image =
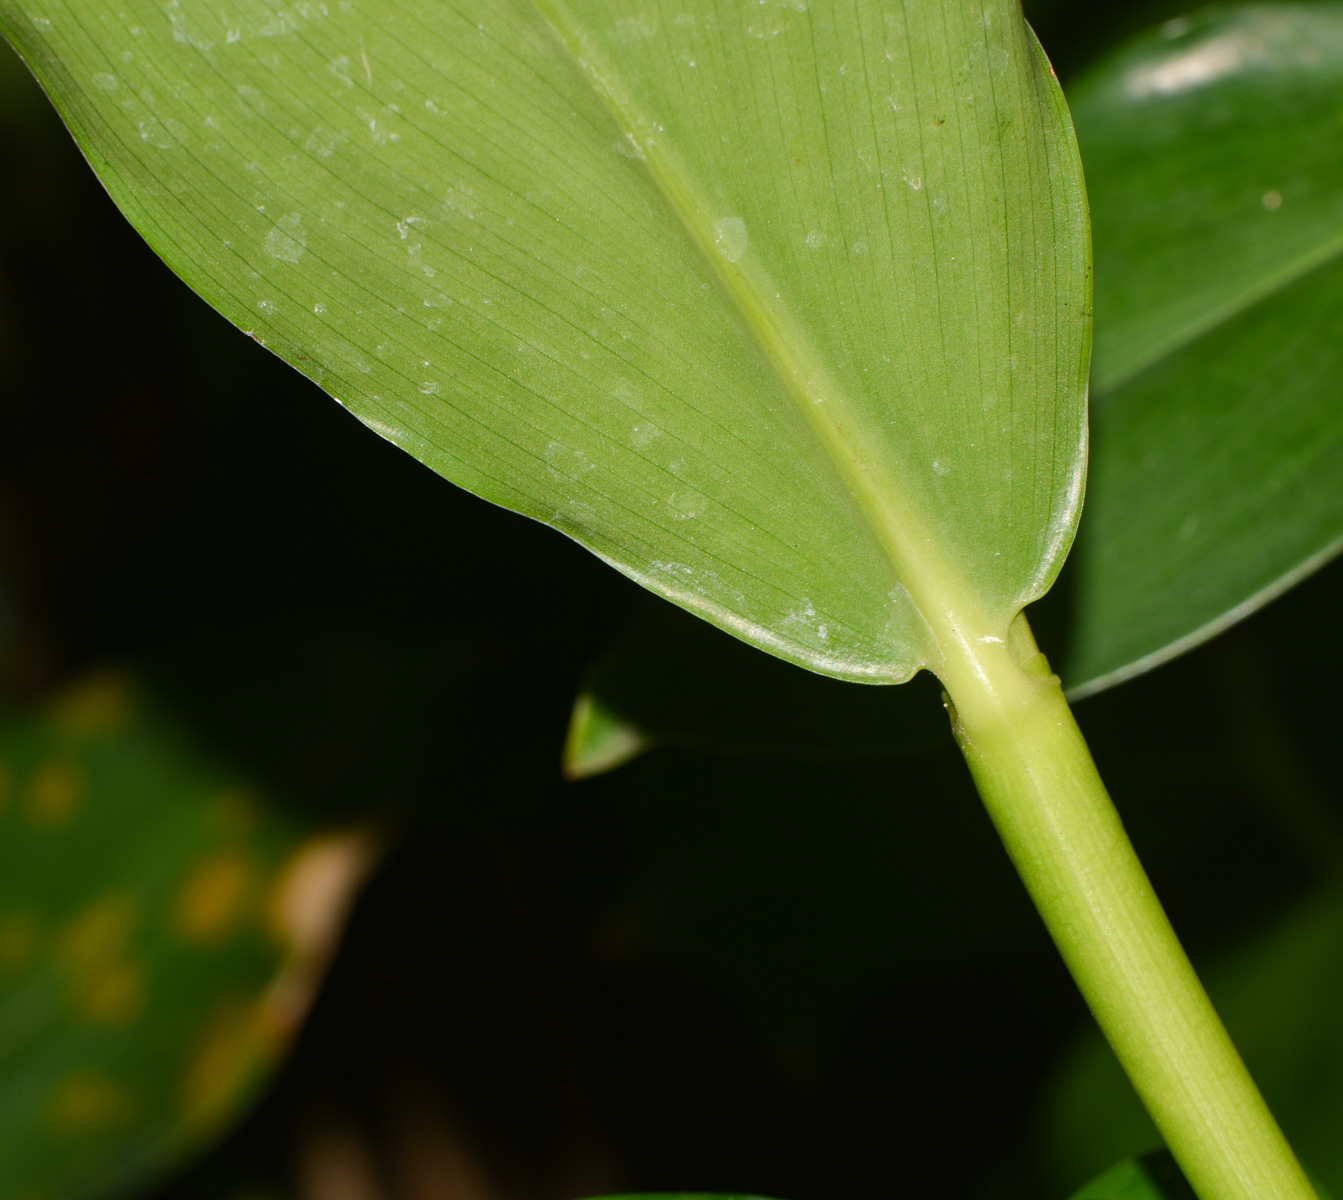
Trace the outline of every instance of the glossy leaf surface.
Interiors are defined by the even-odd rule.
[[[88,1195],[137,1185],[220,1132],[252,1099],[304,1014],[370,851],[367,841],[353,835],[320,837],[266,805],[261,797],[190,747],[145,704],[129,680],[111,675],[90,681],[35,717],[9,721],[0,733],[0,1197]]]
[[[1104,62],[1069,90],[1092,203],[1097,265],[1093,421],[1088,496],[1067,588],[1072,628],[1040,631],[1043,646],[1074,696],[1088,694],[1163,661],[1245,615],[1334,555],[1343,532],[1343,269],[1333,262],[1343,243],[1343,163],[1336,151],[1343,72],[1343,5],[1241,9],[1172,22]],[[707,640],[670,662],[641,625],[594,667],[588,700],[641,735],[627,750],[667,741],[756,749],[755,727],[773,719],[786,728],[799,696],[782,701],[748,669],[725,676],[726,653]],[[900,749],[902,728],[919,719],[908,697],[872,692],[851,699],[853,728],[837,734],[822,721],[793,732],[793,753],[871,753]],[[650,693],[697,696],[672,715]],[[815,685],[804,705],[821,703]]]
[[[1089,691],[1156,664],[1248,613],[1336,553],[1343,538],[1343,174],[1337,143],[1343,79],[1343,6],[1315,5],[1216,11],[1169,24],[1114,57],[1068,92],[1088,173],[1096,243],[1096,350],[1093,368],[1093,456],[1073,582],[1076,622],[1063,676],[1073,688]]]
[[[1090,287],[1085,200],[1070,127],[1059,89],[1012,0],[933,6],[685,3],[674,13],[644,0],[483,0],[276,4],[133,0],[112,10],[96,0],[5,0],[0,20],[59,107],[118,203],[168,263],[232,320],[302,369],[371,426],[462,486],[567,532],[652,589],[777,654],[838,677],[902,681],[937,655],[923,615],[1001,634],[1018,607],[1047,589],[1072,538],[1082,482]]]

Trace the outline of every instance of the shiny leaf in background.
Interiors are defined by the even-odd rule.
[[[462,486],[565,531],[650,588],[773,653],[841,678],[901,682],[937,657],[927,619],[1001,637],[1018,608],[1048,588],[1071,541],[1082,490],[1090,278],[1085,198],[1070,124],[1057,83],[1012,0],[943,5],[685,2],[673,11],[643,0],[482,0],[218,5],[205,1],[4,0],[0,23],[45,86],[119,205],[169,264],[223,313],[313,378],[369,425]]]
[[[1246,615],[1333,556],[1343,537],[1343,269],[1333,261],[1343,248],[1343,160],[1337,151],[1343,107],[1343,5],[1226,10],[1171,22],[1101,64],[1069,90],[1092,203],[1097,271],[1092,444],[1087,500],[1068,584],[1073,626],[1041,641],[1074,697],[1096,691],[1167,659]],[[722,639],[702,639],[671,661],[643,622],[595,665],[583,703],[604,715],[604,729],[625,728],[621,757],[591,755],[594,773],[660,741],[758,749],[757,726],[790,726],[789,711],[821,703],[820,687],[784,698],[744,666],[728,675]],[[911,696],[866,690],[850,699],[852,726],[837,733],[826,721],[791,730],[791,753],[880,753],[884,726],[893,750],[914,713]],[[575,724],[568,760],[583,759],[584,729]],[[686,698],[678,711],[668,711],[667,695]]]
[[[1087,169],[1096,245],[1096,347],[1093,368],[1093,455],[1075,575],[1075,627],[1063,674],[1069,686],[1085,693],[1157,664],[1249,613],[1336,553],[1343,541],[1343,161],[1338,151],[1343,99],[1343,6],[1328,4],[1216,10],[1169,24],[1108,60],[1068,93]]]
[[[1343,1193],[1343,1028],[1339,1021],[1339,998],[1343,993],[1343,894],[1335,888],[1306,902],[1207,974],[1209,991],[1288,1137],[1317,1177],[1334,1194]],[[1052,1090],[1044,1122],[1043,1154],[1054,1177],[1061,1179],[1094,1169],[1097,1164],[1158,1144],[1158,1137],[1109,1050],[1098,1037],[1088,1036],[1077,1048]]]
[[[308,1007],[354,887],[368,866],[371,845],[360,835],[314,835],[199,754],[144,704],[133,684],[119,675],[92,679],[37,715],[8,721],[0,731],[0,1198],[84,1195],[132,1186],[220,1132],[252,1098]]]

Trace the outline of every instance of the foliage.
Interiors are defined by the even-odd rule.
[[[1324,7],[1212,11],[1162,27],[1106,59],[1068,89],[1088,182],[1097,256],[1096,325],[1087,516],[1063,584],[1067,612],[1047,611],[1038,631],[1071,694],[1083,697],[1159,664],[1247,615],[1334,556],[1341,543],[1339,407],[1331,401],[1340,371],[1339,303],[1332,297],[1343,190],[1329,146],[1343,73],[1343,13]],[[781,683],[765,665],[742,662],[717,640],[663,616],[651,616],[609,653],[589,680],[585,710],[606,713],[607,752],[599,757],[576,728],[568,757],[584,775],[661,741],[755,748],[768,738],[796,753],[890,753],[902,749],[904,729],[925,743],[922,699],[895,692],[864,692],[841,698],[815,680]],[[836,715],[801,726],[788,712],[836,710]],[[609,751],[617,727],[622,756]]]
[[[124,1190],[214,1137],[250,1101],[285,1049],[317,986],[352,888],[365,871],[371,846],[357,835],[317,837],[194,750],[144,702],[131,679],[110,675],[86,681],[34,716],[9,724],[0,737],[0,820],[3,824],[0,914],[0,1196]]]
[[[94,5],[4,6],[3,29],[37,73],[123,211],[172,267],[228,317],[321,384],[375,430],[477,494],[555,525],[651,588],[770,651],[838,677],[901,682],[938,658],[937,633],[917,614],[951,607],[990,636],[1048,587],[1072,538],[1080,499],[1090,286],[1085,202],[1071,131],[1057,86],[1010,0],[955,17],[768,5],[726,17],[704,2],[663,23],[640,3],[578,3],[276,7],[231,17],[200,0],[167,9],[146,1],[114,15]],[[770,79],[771,104],[747,102]]]
[[[1198,194],[1199,187],[1206,187],[1205,176],[1172,179],[1169,176],[1161,176],[1160,155],[1143,146],[1141,178],[1128,182],[1140,194],[1145,187],[1153,196],[1162,196],[1171,209],[1190,216],[1192,227],[1181,227],[1178,222],[1155,220],[1152,227],[1159,232],[1177,231],[1180,246],[1188,249],[1200,261],[1214,262],[1224,273],[1213,281],[1193,279],[1188,270],[1178,272],[1178,281],[1202,285],[1205,296],[1233,285],[1254,301],[1234,315],[1234,327],[1210,328],[1206,312],[1191,315],[1188,312],[1166,313],[1155,323],[1157,339],[1180,327],[1183,320],[1186,329],[1197,329],[1197,336],[1173,350],[1166,345],[1167,361],[1136,374],[1131,380],[1120,380],[1119,375],[1106,376],[1098,365],[1097,382],[1110,387],[1100,412],[1097,426],[1098,447],[1105,434],[1106,424],[1104,418],[1106,412],[1134,415],[1131,425],[1115,425],[1110,444],[1127,449],[1122,454],[1129,456],[1121,463],[1108,489],[1116,510],[1138,495],[1143,501],[1119,523],[1106,529],[1101,521],[1094,522],[1106,535],[1114,539],[1114,544],[1129,547],[1110,559],[1108,568],[1103,554],[1095,556],[1093,559],[1089,550],[1085,528],[1072,600],[1084,607],[1093,603],[1099,609],[1104,606],[1095,597],[1120,596],[1109,616],[1089,627],[1081,610],[1074,627],[1075,647],[1081,647],[1082,661],[1086,662],[1087,646],[1099,647],[1093,654],[1094,664],[1087,669],[1095,679],[1114,675],[1116,671],[1125,671],[1131,662],[1142,661],[1144,654],[1139,653],[1144,645],[1157,646],[1149,653],[1160,657],[1188,644],[1210,626],[1223,623],[1227,614],[1242,615],[1246,607],[1258,602],[1268,593],[1282,588],[1330,553],[1336,518],[1332,515],[1328,488],[1332,440],[1328,425],[1327,382],[1329,377],[1328,353],[1332,352],[1327,319],[1336,310],[1319,305],[1318,301],[1301,290],[1326,286],[1327,267],[1319,265],[1328,254],[1327,244],[1321,239],[1320,230],[1327,230],[1332,211],[1329,206],[1335,202],[1336,192],[1330,190],[1329,163],[1317,159],[1313,164],[1305,152],[1312,146],[1320,144],[1308,121],[1302,120],[1300,142],[1263,135],[1235,147],[1234,158],[1223,149],[1220,169],[1213,161],[1214,172],[1221,169],[1225,175],[1225,162],[1257,163],[1262,155],[1266,171],[1271,168],[1282,176],[1284,183],[1256,192],[1258,207],[1249,207],[1254,223],[1245,228],[1254,231],[1250,237],[1232,238],[1234,244],[1217,244],[1217,253],[1203,250],[1200,257],[1194,253],[1199,234],[1226,235],[1229,229],[1234,234],[1235,219],[1221,220],[1200,225],[1194,216],[1195,205],[1182,197]],[[726,737],[718,720],[711,724],[697,717],[687,734],[684,721],[685,708],[701,709],[709,706],[702,699],[696,701],[694,687],[689,690],[689,700],[676,701],[674,697],[660,697],[664,713],[670,713],[672,722],[680,718],[682,727],[666,729],[672,740],[697,740],[700,744],[739,745],[745,740],[758,752],[776,753],[781,747],[793,752],[809,749],[797,743],[815,735],[815,721],[797,718],[798,713],[814,706],[826,713],[820,723],[828,729],[816,741],[825,753],[833,749],[833,741],[849,737],[849,743],[844,749],[866,751],[876,739],[878,725],[887,718],[872,708],[860,708],[865,693],[856,689],[842,689],[845,700],[832,703],[815,699],[822,694],[811,689],[831,685],[815,682],[796,673],[787,676],[769,676],[768,672],[778,664],[763,663],[763,682],[735,693],[732,688],[741,688],[735,667],[722,667],[724,684],[714,689],[719,712],[732,719],[732,726],[729,727]],[[1192,141],[1210,148],[1208,158],[1216,160],[1218,128],[1243,130],[1247,113],[1249,117],[1263,116],[1263,128],[1276,129],[1286,122],[1288,116],[1295,120],[1300,115],[1325,122],[1330,116],[1331,18],[1328,9],[1313,10],[1303,16],[1299,12],[1278,23],[1274,28],[1299,31],[1303,21],[1311,28],[1307,44],[1320,54],[1311,71],[1284,70],[1300,63],[1285,51],[1276,58],[1254,59],[1245,75],[1270,76],[1276,69],[1282,77],[1280,87],[1268,89],[1272,94],[1276,109],[1260,95],[1219,93],[1217,87],[1199,90],[1192,99],[1198,100],[1201,96],[1214,96],[1213,119],[1188,108],[1180,110],[1181,98],[1177,94],[1155,125],[1141,135],[1159,141],[1183,120],[1186,132],[1192,130]],[[1135,445],[1187,445],[1184,439],[1193,427],[1199,431],[1215,428],[1207,420],[1207,411],[1184,413],[1175,402],[1189,397],[1206,400],[1215,395],[1239,397],[1236,429],[1249,431],[1244,438],[1202,439],[1205,443],[1211,440],[1215,444],[1203,446],[1198,461],[1210,463],[1207,473],[1189,472],[1182,456],[1171,460],[1170,476],[1158,488],[1135,488],[1122,472],[1135,467],[1131,447]],[[230,216],[236,226],[238,222],[248,223],[266,257],[255,257],[240,270],[240,295],[249,279],[251,286],[258,280],[252,277],[243,278],[248,270],[255,270],[264,280],[296,278],[301,260],[306,256],[309,266],[317,258],[317,251],[327,249],[323,238],[338,235],[324,225],[315,232],[304,227],[301,232],[283,224],[297,208],[285,210],[276,221],[254,215],[254,201],[273,207],[274,203],[265,196],[253,197]],[[520,474],[543,492],[539,503],[535,499],[514,504],[568,529],[586,540],[596,540],[600,529],[595,534],[588,524],[589,514],[584,512],[561,512],[565,499],[586,486],[609,498],[613,490],[608,481],[596,479],[581,463],[573,470],[566,470],[565,461],[558,465],[537,453],[540,444],[532,447],[531,462],[523,464]],[[1169,43],[1175,43],[1179,53],[1195,52],[1201,45],[1242,45],[1261,35],[1265,24],[1278,19],[1261,13],[1213,18],[1204,22],[1185,23],[1183,27],[1173,28],[1128,52],[1130,57],[1115,60],[1112,71],[1128,70],[1129,72],[1145,70],[1148,62],[1169,52]],[[767,606],[752,609],[756,623],[746,633],[774,640],[774,649],[780,649],[779,636],[787,643],[782,647],[788,656],[815,658],[822,638],[820,626],[824,624],[827,638],[831,629],[830,624],[818,621],[808,623],[806,605],[811,604],[820,585],[831,586],[835,582],[831,577],[788,596],[789,604],[768,610],[772,615],[761,617]],[[402,370],[399,383],[395,378],[399,367],[408,367],[415,347],[405,345],[402,351],[379,356],[365,353],[364,362],[369,367],[369,376],[376,376],[382,392],[371,393],[374,384],[353,376],[364,372],[354,368],[339,383],[334,375],[321,379],[334,389],[347,384],[379,397],[391,397],[438,413],[441,400],[450,390],[419,390],[433,380],[415,378],[416,373],[407,374]],[[163,100],[163,94],[145,86],[134,88],[134,96],[119,95],[118,100],[130,99],[132,102],[128,109],[139,144],[133,138],[128,142],[132,157],[141,157],[146,162],[158,163],[173,157],[173,151],[192,147],[189,138],[179,138],[171,122],[178,118],[168,116],[153,106]],[[437,252],[440,247],[427,232],[422,240],[417,241],[415,222],[406,222],[407,233],[384,231],[391,249],[373,256],[376,270],[387,272],[378,284],[384,295],[398,295],[403,291],[410,296],[410,285],[406,281],[434,278],[421,269],[424,264],[415,261],[416,255]],[[1280,273],[1269,278],[1246,273],[1236,276],[1235,270],[1245,267],[1234,252],[1256,241],[1265,219],[1280,213],[1285,219],[1273,228],[1285,230],[1283,243],[1268,248],[1278,262],[1283,256],[1293,255],[1293,261],[1298,263],[1298,275],[1287,280]],[[296,308],[293,314],[261,311],[261,317],[251,317],[246,323],[256,329],[261,329],[263,321],[280,332],[276,345],[285,353],[297,356],[313,348],[313,338],[299,335],[299,326],[292,322],[308,322],[306,300],[303,309]],[[1283,391],[1280,381],[1275,387],[1274,380],[1267,380],[1255,371],[1267,356],[1261,350],[1257,350],[1258,338],[1282,351],[1275,368],[1280,372],[1277,380],[1289,380],[1296,414],[1292,421],[1286,421],[1278,410],[1255,408],[1255,399],[1273,386],[1275,399]],[[1130,600],[1123,600],[1123,587],[1131,585],[1130,562],[1139,561],[1139,552],[1149,553],[1154,547],[1159,551],[1156,569],[1162,581],[1159,587],[1146,587],[1141,595],[1161,597],[1161,607],[1141,612]],[[793,725],[770,716],[767,709],[753,714],[753,726],[743,739],[741,723],[732,712],[736,702],[733,696],[763,693],[773,699],[788,700],[774,711],[793,713]],[[836,962],[864,964],[857,974],[859,982],[844,982],[836,990],[851,996],[873,986],[872,981],[881,977],[880,957],[876,960],[857,944],[850,951],[841,948],[836,954]],[[361,128],[376,142],[380,119],[385,121],[381,131],[388,134],[387,142],[375,149],[375,153],[385,150],[387,154],[395,156],[399,141],[390,134],[401,133],[406,137],[412,136],[397,122],[404,114],[394,110],[405,107],[395,97],[386,105],[388,112],[368,112],[370,123]],[[208,52],[198,43],[211,40],[199,28],[190,24],[193,13],[189,10],[178,10],[176,30],[182,39],[163,43],[164,52],[203,58]],[[313,94],[320,92],[328,97],[346,95],[344,89],[348,87],[360,87],[360,70],[372,75],[374,63],[382,63],[381,51],[375,46],[373,57],[359,62],[352,54],[347,73],[349,84],[337,78],[334,84],[322,78],[314,84]],[[717,605],[721,597],[717,597],[718,582],[699,576],[694,587],[685,588],[682,579],[662,580],[662,590],[678,592],[678,598],[694,607],[703,607],[705,600]],[[661,530],[657,535],[679,534],[686,522],[701,520],[705,513],[686,514],[673,512],[674,503],[657,499],[667,505],[651,520],[651,525]],[[649,265],[647,276],[634,282],[659,299],[674,295],[667,289],[685,282],[656,274],[657,258],[646,254],[638,261]],[[623,352],[615,342],[615,334],[619,332],[613,311],[609,321],[604,312],[594,314],[605,323],[604,327],[592,326],[586,333],[614,360]],[[264,21],[280,15],[281,28],[269,31],[258,27],[237,32],[258,33],[264,36],[292,33],[283,25],[293,16],[286,9],[240,8],[241,21]],[[1249,493],[1225,485],[1228,471],[1234,473],[1244,469],[1239,463],[1258,461],[1264,464],[1264,470],[1255,469],[1264,480],[1263,486]],[[1202,507],[1197,512],[1201,525],[1221,530],[1222,537],[1186,536],[1188,511],[1181,518],[1181,525],[1172,526],[1173,516],[1190,507],[1194,496]],[[940,943],[940,951],[948,958],[955,958],[957,942],[954,928],[948,923],[946,926],[930,925],[925,919],[921,923],[938,931],[927,938],[929,944]],[[1214,372],[1221,387],[1218,393],[1171,383],[1183,371],[1199,378],[1198,372]],[[353,321],[355,305],[352,303],[340,314],[347,319],[342,346],[359,346],[359,337],[366,335],[375,327]],[[174,203],[173,187],[159,188],[147,184],[139,198],[147,206],[153,203],[164,211],[172,211]],[[422,436],[417,452],[432,460],[433,453],[424,449],[441,436],[425,437],[412,428],[420,418],[404,417],[408,410],[400,408],[392,421],[383,421],[388,429],[401,429],[400,422],[407,421],[407,428],[412,428],[412,436]],[[499,251],[499,247],[487,245],[482,235],[465,260],[459,264],[465,278],[480,267],[487,254]],[[926,744],[936,745],[941,740],[935,729],[929,729],[927,738],[917,723],[902,727],[902,736],[910,746],[921,746]],[[402,510],[360,499],[360,509],[371,509],[374,526],[385,528]],[[1282,329],[1302,325],[1301,314],[1323,313],[1322,323],[1310,325],[1308,332],[1296,339],[1282,337]],[[719,257],[725,261],[731,260],[738,244],[734,241],[738,231],[735,224],[722,230],[714,226],[715,243],[731,242],[726,248],[730,252]],[[1160,208],[1131,203],[1131,192],[1124,204],[1115,206],[1120,216],[1154,214],[1160,218]],[[1101,202],[1096,191],[1096,183],[1092,178],[1093,204],[1097,213],[1099,262],[1105,263]],[[1143,244],[1150,245],[1154,263],[1169,263],[1171,248],[1155,237]],[[729,597],[718,613],[721,619],[721,610],[735,612],[734,606],[745,605],[746,589],[730,590],[724,593]],[[1085,89],[1072,92],[1083,132],[1083,148],[1086,153]],[[706,913],[705,928],[692,935],[692,957],[696,939],[701,948],[710,942],[708,927],[715,924],[715,914]],[[375,220],[355,221],[339,232],[342,237],[377,228]],[[718,321],[720,328],[710,328],[715,322],[709,318],[703,322],[706,335],[728,340],[726,322]],[[921,884],[916,882],[918,865],[912,859],[905,864],[911,873],[910,897],[917,903]],[[342,160],[346,168],[342,182],[354,188],[352,195],[362,186],[351,169],[355,159]],[[475,293],[480,300],[502,305],[504,292],[492,293],[488,284]],[[1106,278],[1113,278],[1113,275],[1107,276],[1102,265],[1102,276],[1098,284],[1098,305],[1103,314],[1107,303]],[[1114,631],[1124,628],[1124,637],[1131,632],[1124,623],[1129,621],[1139,632],[1115,650]],[[405,313],[382,312],[376,319],[400,328]],[[735,951],[730,947],[718,964],[707,967],[710,978],[717,970],[722,978],[724,964],[731,962]],[[228,40],[232,30],[226,28],[217,48],[222,52],[227,46],[242,45],[246,51],[245,39]],[[606,164],[615,172],[633,170],[628,164],[635,161],[624,155],[613,156],[621,161]],[[692,760],[688,770],[682,772],[684,788],[682,789],[688,795],[697,769]],[[488,338],[494,335],[479,321],[472,329],[472,336],[484,337],[482,345],[490,345]],[[465,467],[445,459],[433,462],[451,476]],[[1195,595],[1199,589],[1188,581],[1195,580],[1200,586],[1208,579],[1217,582],[1211,601],[1206,590]],[[1121,361],[1132,345],[1126,346],[1119,334],[1116,335],[1115,361]],[[539,432],[548,438],[544,450],[550,450],[554,442],[564,450],[570,444],[559,438],[550,438],[550,432],[542,428]],[[747,980],[748,990],[758,999],[769,989],[761,988],[759,978]],[[279,178],[282,156],[274,152],[269,160],[281,185],[292,181]],[[477,228],[476,218],[470,212],[459,210],[463,228]],[[1107,352],[1103,340],[1108,326],[1101,324],[1098,363],[1104,363]],[[908,772],[906,784],[911,791],[921,787],[918,771]],[[282,146],[289,132],[277,125],[272,148]],[[596,371],[596,367],[583,367],[576,363],[563,364],[581,380],[584,370]],[[816,850],[803,833],[799,863],[807,864],[806,849]],[[1153,338],[1152,328],[1128,334],[1134,342]],[[1266,45],[1299,49],[1301,44],[1273,40],[1274,36],[1268,36]],[[1098,481],[1093,492],[1093,502],[1103,505],[1106,492]],[[799,515],[794,496],[783,497],[792,507],[779,510],[792,517]],[[320,366],[309,356],[297,361],[315,375]],[[1104,98],[1096,101],[1103,121],[1113,110]],[[723,351],[725,361],[732,360],[740,366],[745,357],[740,352]],[[242,107],[261,94],[261,89],[241,93]],[[1180,289],[1171,289],[1169,280],[1160,281],[1163,296],[1176,296]],[[338,142],[332,149],[333,156],[345,153],[353,142]],[[868,795],[879,785],[878,777],[870,775],[864,783]],[[751,232],[762,222],[734,216],[733,220],[739,220]],[[336,281],[335,292],[355,286],[358,280]],[[674,789],[667,789],[666,812],[674,811]],[[735,260],[747,264],[737,270],[751,272],[752,265],[743,253]],[[737,969],[735,964],[729,973],[744,981],[750,972]],[[761,193],[758,187],[742,203],[763,203],[756,193]],[[631,458],[648,459],[646,454],[634,454],[633,450],[643,451],[646,447],[624,449]],[[712,255],[705,255],[714,270],[727,272]],[[253,65],[261,73],[274,66],[258,59]],[[530,400],[523,399],[512,411],[526,413]],[[609,82],[609,63],[597,69],[602,79]],[[615,226],[608,221],[599,232],[609,238]],[[480,62],[464,63],[462,70],[482,70]],[[787,790],[782,776],[775,777],[780,796]],[[491,353],[498,357],[511,348],[494,345]],[[855,315],[850,308],[844,319],[861,321],[863,314]],[[1255,426],[1252,418],[1260,413],[1270,418]],[[712,492],[695,487],[694,496],[708,497]],[[254,188],[256,182],[239,173],[239,180]],[[713,820],[706,808],[706,828],[713,832]],[[392,757],[404,763],[409,756],[402,750]],[[797,1023],[796,1011],[786,1017],[783,1024]],[[1120,132],[1130,131],[1142,122],[1126,123]],[[1279,202],[1267,205],[1265,197],[1276,193]],[[1282,197],[1301,198],[1302,204],[1288,204]],[[673,657],[664,641],[659,643],[664,656]],[[513,636],[515,629],[500,626],[505,637]],[[847,708],[849,696],[856,692],[855,704],[852,710]],[[1133,245],[1126,246],[1124,258],[1134,257]],[[1116,160],[1122,165],[1134,158],[1124,159],[1116,149]],[[1150,305],[1137,305],[1134,310],[1146,314]],[[328,299],[315,299],[312,307],[328,304]],[[193,261],[190,255],[175,260],[188,265]],[[693,672],[685,671],[682,677],[695,683]],[[461,443],[477,446],[480,442],[468,437]],[[1153,104],[1137,115],[1150,117]],[[761,249],[758,238],[754,245],[748,239],[747,248]],[[472,317],[479,318],[485,307],[482,303]],[[744,853],[749,855],[749,838],[743,840]],[[692,254],[678,262],[698,262]],[[837,913],[833,920],[839,926],[845,919]],[[824,931],[816,941],[817,947],[824,945]],[[513,725],[514,736],[520,736],[521,725]],[[1247,460],[1244,455],[1261,455],[1259,460]],[[362,45],[362,54],[368,54],[368,39]],[[812,780],[825,778],[825,774],[812,773]],[[1011,594],[1020,599],[1025,594],[1019,589]],[[607,724],[620,735],[622,726]],[[275,43],[256,42],[270,50]],[[683,157],[693,157],[689,151],[677,150]],[[565,295],[563,300],[575,303],[575,296]],[[1243,352],[1243,358],[1235,360],[1232,352]],[[248,413],[242,417],[243,422],[256,419]],[[686,891],[684,880],[672,882]],[[674,380],[677,387],[687,386],[680,378]],[[1234,535],[1243,534],[1249,541],[1238,541]],[[591,114],[595,122],[601,110],[594,109]],[[736,620],[724,620],[728,624],[738,624],[738,632],[743,631]],[[385,348],[376,345],[376,333],[373,334],[374,349],[383,350]],[[372,78],[365,80],[371,97]],[[328,214],[332,224],[338,224],[335,214]],[[442,271],[441,265],[429,264],[432,270]],[[161,248],[169,251],[167,243],[160,238]],[[754,418],[743,417],[747,426],[751,425]],[[777,894],[787,895],[786,883]],[[703,242],[709,236],[701,230],[700,241]],[[179,145],[162,144],[177,138]],[[634,252],[625,247],[625,260]],[[1229,117],[1238,117],[1237,123],[1229,124]],[[760,919],[768,923],[768,914],[762,913]],[[620,70],[629,70],[621,58]],[[647,787],[647,775],[638,787]],[[252,89],[254,80],[241,86]],[[479,197],[466,196],[465,204]],[[754,672],[756,663],[743,669]],[[703,970],[705,955],[698,955]],[[705,153],[718,153],[711,145]],[[553,153],[555,147],[546,146],[547,153]],[[838,685],[833,685],[836,695],[841,694]],[[731,869],[727,864],[712,869]],[[1262,267],[1262,260],[1249,266]],[[401,352],[404,362],[394,359]],[[722,251],[723,245],[715,245],[715,251]],[[734,212],[747,210],[735,205]],[[1163,557],[1164,549],[1175,549]],[[286,717],[276,716],[281,725]],[[671,375],[664,374],[664,386]],[[867,868],[874,875],[879,868]],[[118,87],[125,81],[117,76]],[[145,111],[131,110],[143,105]],[[1139,459],[1138,466],[1149,471]],[[420,249],[412,254],[412,244]],[[196,257],[209,261],[209,255]],[[803,785],[805,776],[795,782]],[[794,697],[789,689],[798,688]],[[120,113],[114,114],[118,119],[125,119]],[[236,51],[235,60],[244,52]],[[419,295],[416,293],[412,298],[419,302]],[[24,19],[32,18],[25,10]],[[696,232],[691,228],[692,243]],[[27,29],[22,36],[32,36]],[[309,73],[319,79],[319,72]],[[382,495],[369,490],[368,495]],[[737,945],[747,945],[748,938]],[[260,163],[261,156],[251,159]],[[1228,315],[1219,311],[1218,318]],[[802,287],[803,284],[794,282],[793,286]],[[1123,322],[1117,322],[1114,328],[1119,328]],[[604,533],[610,534],[610,523]],[[416,50],[424,48],[416,42]],[[408,150],[408,146],[400,146],[400,150]],[[463,163],[463,171],[471,168]],[[546,489],[554,489],[554,497]],[[832,787],[836,777],[830,776]],[[90,77],[97,83],[97,74]],[[249,294],[245,299],[257,299]],[[500,286],[504,286],[508,281],[501,281]],[[665,558],[656,561],[671,562]],[[1101,476],[1098,474],[1094,478],[1099,481]],[[693,893],[695,888],[689,888],[688,892]],[[1197,291],[1197,288],[1190,288],[1190,291]]]

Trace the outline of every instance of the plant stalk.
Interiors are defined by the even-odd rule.
[[[1092,1013],[1200,1200],[1319,1200],[1250,1076],[1172,929],[1105,789],[1060,686],[1020,617],[1009,640],[987,639],[940,670],[958,740],[990,816]]]

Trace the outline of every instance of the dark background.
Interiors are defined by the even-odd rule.
[[[277,1083],[235,1134],[160,1190],[163,1200],[293,1194],[304,1200],[557,1200],[610,1190],[728,1189],[788,1197],[1045,1197],[1033,1136],[1043,1088],[1088,1018],[994,838],[954,748],[879,762],[794,764],[661,750],[610,776],[570,785],[557,769],[570,706],[585,669],[643,601],[639,590],[560,535],[462,493],[367,431],[312,386],[213,314],[158,262],[113,208],[29,78],[4,50],[0,99],[0,697],[19,708],[95,665],[125,663],[148,675],[204,740],[325,820],[381,811],[401,834],[358,907],[324,993]],[[1230,947],[1329,873],[1330,859],[1297,819],[1304,804],[1324,826],[1343,822],[1332,766],[1336,719],[1328,682],[1343,664],[1335,619],[1343,572],[1337,565],[1214,644],[1079,708],[1078,716],[1150,872],[1197,961]],[[1034,22],[1064,81],[1123,36],[1181,11],[1175,4],[1040,2]]]

